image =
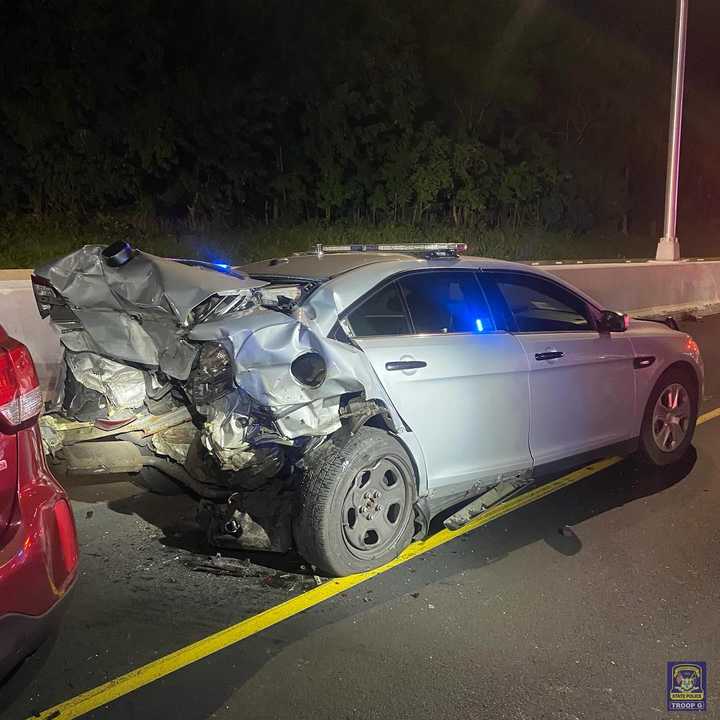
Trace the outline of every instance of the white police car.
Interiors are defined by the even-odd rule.
[[[168,475],[203,498],[201,517],[213,544],[287,551],[294,543],[304,557],[328,573],[342,575],[372,568],[394,557],[442,511],[494,489],[483,504],[518,491],[535,478],[610,454],[638,452],[645,461],[662,466],[680,460],[691,443],[703,386],[703,369],[697,345],[689,336],[661,323],[626,318],[537,267],[461,255],[462,245],[420,245],[320,247],[308,253],[254,263],[227,272],[150,256],[123,246],[88,246],[35,272],[34,285],[39,308],[59,326],[68,368],[64,401],[46,422],[46,435],[70,464],[89,461],[78,449],[86,439],[103,442],[124,467],[147,479]],[[81,437],[79,425],[95,425],[88,438]],[[451,527],[461,523],[468,513],[449,519]],[[101,466],[112,470],[111,456],[105,454]]]

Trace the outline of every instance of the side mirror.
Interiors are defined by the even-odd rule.
[[[598,323],[598,330],[601,332],[624,332],[629,327],[630,321],[630,317],[626,314],[616,312],[609,310],[603,310]]]

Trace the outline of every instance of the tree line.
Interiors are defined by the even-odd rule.
[[[195,2],[152,0],[28,0],[1,7],[0,213],[86,215],[124,210],[189,226],[293,223],[306,220],[367,223],[438,223],[481,228],[534,226],[582,231],[598,226],[626,231],[648,188],[647,180],[663,162],[665,117],[648,117],[647,106],[664,88],[666,68],[640,47],[573,11],[572,4],[525,0],[261,0]]]

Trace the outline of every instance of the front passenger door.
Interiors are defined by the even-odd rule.
[[[365,353],[400,415],[421,443],[426,462],[430,492],[446,494],[454,487],[461,491],[475,485],[479,487],[497,482],[503,476],[530,471],[532,463],[528,446],[529,413],[528,364],[521,344],[509,333],[496,331],[487,303],[475,272],[471,270],[428,270],[406,274],[384,284],[353,308],[342,322],[345,330]]]
[[[496,271],[488,274],[509,310],[512,332],[525,349],[530,369],[530,449],[536,467],[602,448],[630,439],[633,433],[635,393],[632,344],[622,333],[601,333],[596,329],[595,310],[582,298],[560,284],[534,273]]]

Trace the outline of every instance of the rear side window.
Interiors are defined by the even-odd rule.
[[[558,285],[543,278],[529,275],[497,273],[493,277],[509,308],[518,332],[549,332],[590,331],[594,330],[590,310],[584,300]]]
[[[406,335],[412,333],[406,309],[397,284],[394,282],[387,285],[372,295],[357,308],[348,315],[348,320],[353,333],[356,337],[363,337],[389,335]]]
[[[413,329],[416,334],[431,333],[476,333],[494,329],[486,301],[474,273],[462,271],[435,271],[407,275],[399,280],[410,315]]]

